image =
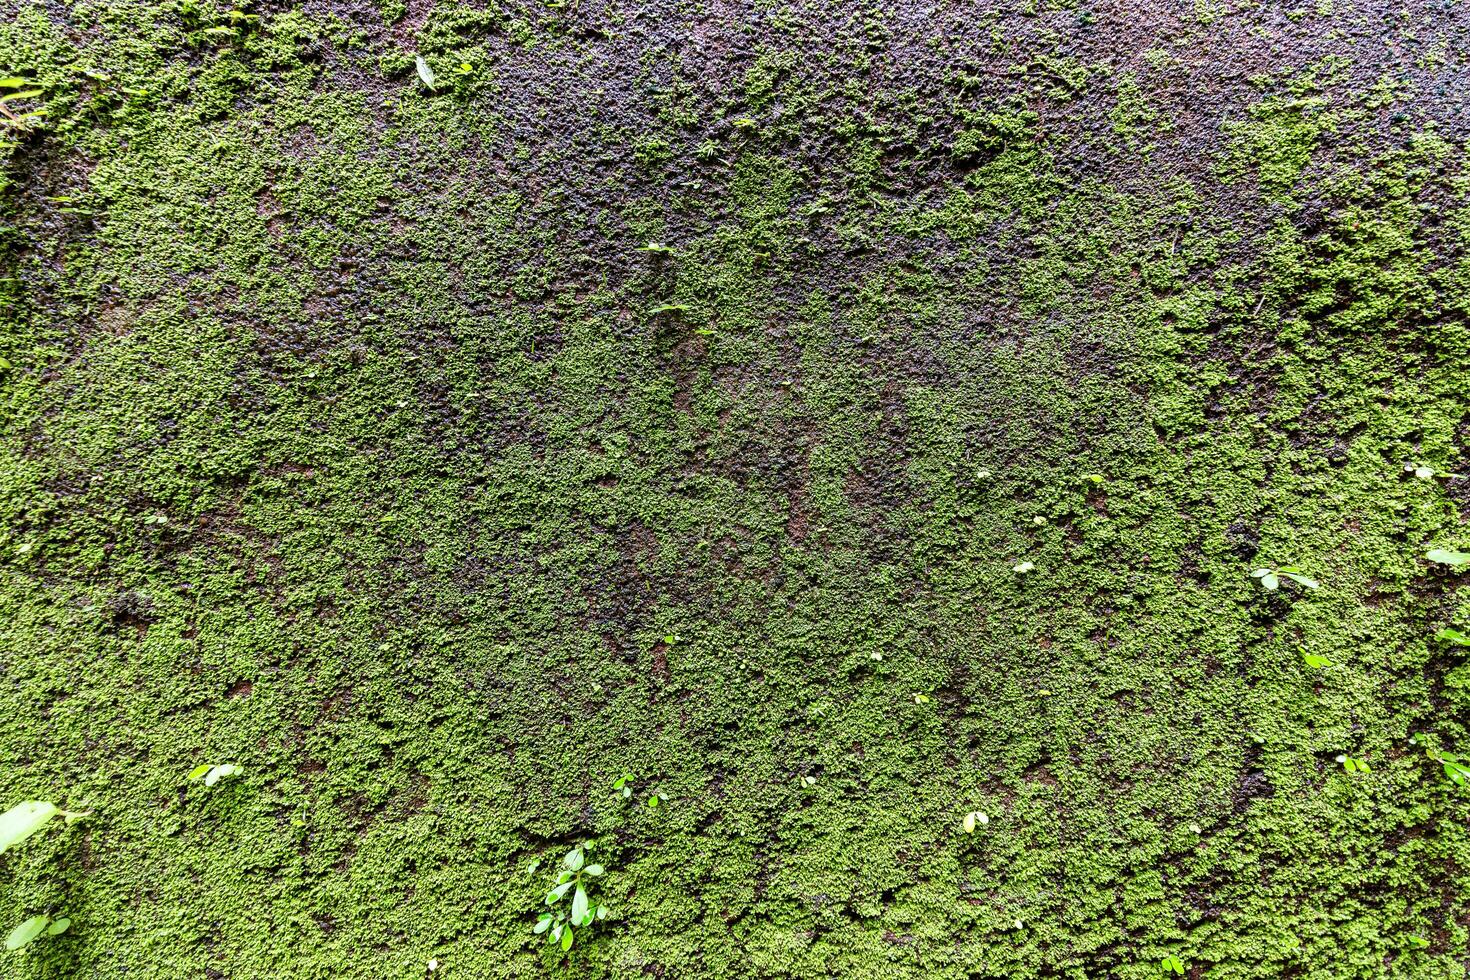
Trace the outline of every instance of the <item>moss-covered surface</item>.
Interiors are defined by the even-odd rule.
[[[0,72],[38,79],[49,118],[6,163],[0,374],[0,803],[46,798],[94,816],[36,837],[0,860],[0,929],[42,911],[72,916],[72,930],[0,959],[3,977],[405,978],[562,976],[696,978],[1149,978],[1174,954],[1193,977],[1461,978],[1470,962],[1470,800],[1407,736],[1470,750],[1470,667],[1437,630],[1470,625],[1453,573],[1422,559],[1428,547],[1464,548],[1470,367],[1465,7],[1453,2],[917,4],[806,0],[260,2],[235,19],[218,0],[11,3],[0,21]],[[594,839],[611,916],[562,956],[530,933],[561,853]],[[1265,592],[1249,573],[1294,562],[1322,586]],[[185,778],[198,762],[239,763],[245,773],[209,789]],[[439,78],[434,92],[415,77],[416,52]]]

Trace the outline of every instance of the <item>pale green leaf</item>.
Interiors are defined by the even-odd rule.
[[[47,824],[59,811],[54,804],[43,801],[27,801],[19,804],[0,815],[0,854],[27,839]]]
[[[12,951],[22,948],[32,942],[44,932],[51,923],[50,917],[45,915],[39,915],[26,920],[18,925],[9,933],[5,941],[5,948]]]

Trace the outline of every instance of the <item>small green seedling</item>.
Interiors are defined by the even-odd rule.
[[[416,70],[419,78],[427,89],[431,91],[436,90],[436,77],[426,60],[422,55],[415,55],[415,62]]]
[[[618,792],[625,800],[630,799],[633,793],[633,789],[631,785],[633,777],[625,774],[614,781],[613,786],[614,791]]]
[[[1333,662],[1325,657],[1303,651],[1302,655],[1306,664],[1310,667],[1317,669],[1333,666]]]
[[[1303,574],[1300,568],[1293,566],[1284,566],[1277,568],[1266,568],[1256,569],[1251,573],[1251,577],[1258,579],[1265,590],[1274,592],[1279,588],[1282,579],[1288,579],[1309,590],[1315,590],[1319,588],[1319,583]]]
[[[752,131],[757,128],[757,122],[753,119],[746,117],[734,120],[733,124],[736,129],[743,132],[747,132]]]
[[[1423,556],[1429,561],[1450,566],[1456,568],[1463,566],[1470,562],[1470,553],[1440,549],[1431,549]]]
[[[0,814],[0,854],[21,843],[42,829],[56,816],[62,816],[67,825],[89,815],[89,812],[76,812],[64,810],[47,801],[25,801]]]
[[[655,793],[648,798],[647,802],[647,806],[651,808],[656,808],[668,802],[668,796],[663,793]]]
[[[973,834],[978,826],[988,825],[990,819],[986,813],[979,811],[973,811],[965,815],[962,821],[962,828],[966,834]]]
[[[681,315],[689,311],[689,307],[684,304],[673,303],[660,305],[649,309],[648,314],[654,316],[670,314]]]
[[[188,779],[194,781],[202,779],[206,787],[213,787],[222,779],[238,775],[242,772],[242,768],[233,764],[224,764],[218,765],[202,764],[190,772]]]
[[[1032,572],[1036,567],[1033,562],[1024,561],[1013,566],[1012,571],[1018,574],[1026,574]]]
[[[1441,471],[1427,465],[1410,463],[1404,465],[1404,471],[1411,473],[1418,479],[1427,480],[1437,477],[1448,479],[1456,479],[1463,478],[1462,475],[1445,471]]]
[[[667,257],[673,255],[673,249],[666,244],[655,242],[650,242],[637,249],[654,256]]]
[[[0,815],[0,854],[20,844],[41,830],[57,816],[61,816],[68,825],[90,813],[67,811],[47,801],[24,801]],[[60,935],[70,927],[70,919],[39,915],[23,921],[8,934],[4,943],[7,950],[17,950],[29,944],[42,935]]]
[[[1186,968],[1184,963],[1179,957],[1172,955],[1164,956],[1160,961],[1160,968],[1163,973],[1171,973],[1183,976],[1186,972]]]
[[[595,848],[593,841],[577,845],[565,855],[555,884],[546,895],[545,902],[552,910],[541,914],[532,930],[535,935],[548,935],[548,942],[558,944],[563,952],[570,950],[575,940],[575,930],[587,930],[594,922],[604,919],[607,913],[606,906],[594,901],[591,895],[592,879],[603,877],[605,871],[602,865],[586,863],[586,854]],[[559,905],[570,892],[572,897],[569,907]]]
[[[462,62],[452,69],[453,73],[459,75],[469,75],[474,73],[475,67],[470,63],[466,62]]]
[[[65,933],[72,923],[67,917],[53,918],[48,915],[38,915],[23,921],[8,934],[5,940],[5,949],[12,951],[21,949],[43,935],[50,936],[57,936]]]
[[[1367,773],[1371,771],[1370,767],[1364,760],[1345,754],[1340,754],[1335,757],[1335,761],[1343,765],[1344,768],[1348,773],[1357,772]]]
[[[1428,948],[1430,944],[1429,940],[1417,935],[1412,935],[1407,937],[1406,941],[1406,945],[1411,948],[1422,949]]]
[[[1455,785],[1462,788],[1470,787],[1470,760],[1464,759],[1451,752],[1440,752],[1436,757],[1441,763],[1446,776]]]
[[[1446,627],[1435,633],[1435,639],[1447,642],[1457,646],[1470,646],[1470,637],[1458,630],[1451,627]]]
[[[1470,788],[1470,759],[1464,758],[1453,752],[1440,750],[1436,741],[1430,735],[1418,734],[1409,737],[1409,743],[1424,748],[1426,756],[1441,764],[1445,775],[1456,787],[1464,789]]]

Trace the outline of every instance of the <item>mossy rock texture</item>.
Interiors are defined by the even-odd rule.
[[[69,930],[0,956],[3,978],[661,978],[667,980],[1082,978],[1194,978],[1465,978],[1470,960],[1470,798],[1434,754],[1470,750],[1470,665],[1447,629],[1470,630],[1461,572],[1425,552],[1470,549],[1469,5],[1455,0],[1006,0],[19,0],[0,0],[0,74],[14,77],[0,134],[0,807],[41,799],[91,816],[46,830],[0,857],[0,933],[36,914],[71,918]],[[563,854],[592,841],[606,915],[565,951],[532,932]],[[1307,578],[1267,590],[1251,572],[1284,566]],[[207,786],[191,770],[228,763],[241,771]]]

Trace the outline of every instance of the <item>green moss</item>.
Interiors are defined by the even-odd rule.
[[[1417,730],[1466,746],[1464,665],[1430,637],[1464,617],[1457,580],[1416,560],[1427,546],[1464,546],[1457,485],[1404,473],[1406,462],[1461,472],[1466,234],[1460,149],[1428,127],[1394,144],[1342,132],[1384,106],[1337,62],[1287,67],[1193,169],[1141,165],[1180,152],[1164,98],[1142,73],[1103,93],[1079,80],[1050,106],[962,81],[1020,73],[903,75],[891,59],[943,50],[932,30],[861,12],[812,51],[804,9],[775,4],[758,53],[716,84],[692,55],[611,49],[567,13],[444,6],[384,12],[399,28],[279,13],[230,44],[196,46],[176,9],[100,3],[79,7],[80,41],[34,12],[0,30],[0,60],[61,80],[72,63],[104,66],[117,82],[55,88],[66,121],[13,162],[10,304],[1,309],[0,606],[6,621],[0,779],[8,801],[45,797],[97,815],[29,842],[5,865],[0,922],[65,911],[73,929],[5,960],[7,976],[418,977],[432,956],[448,976],[1151,977],[1167,952],[1217,977],[1459,977],[1470,943],[1456,869],[1470,860],[1464,798],[1405,737]],[[526,867],[586,837],[599,840],[612,918],[564,964],[530,934],[549,876]],[[997,25],[1018,65],[1035,65],[1070,4]],[[476,71],[434,94],[413,80],[413,51]],[[1249,571],[1295,562],[1323,585],[1267,595]],[[201,761],[239,763],[244,773],[209,790],[184,778]],[[627,805],[611,786],[625,772],[668,805]],[[1096,126],[1122,139],[1101,170],[1087,156]],[[97,216],[62,216],[30,183]],[[1371,774],[1346,774],[1337,753],[1370,759]],[[105,126],[83,109],[105,94]]]

